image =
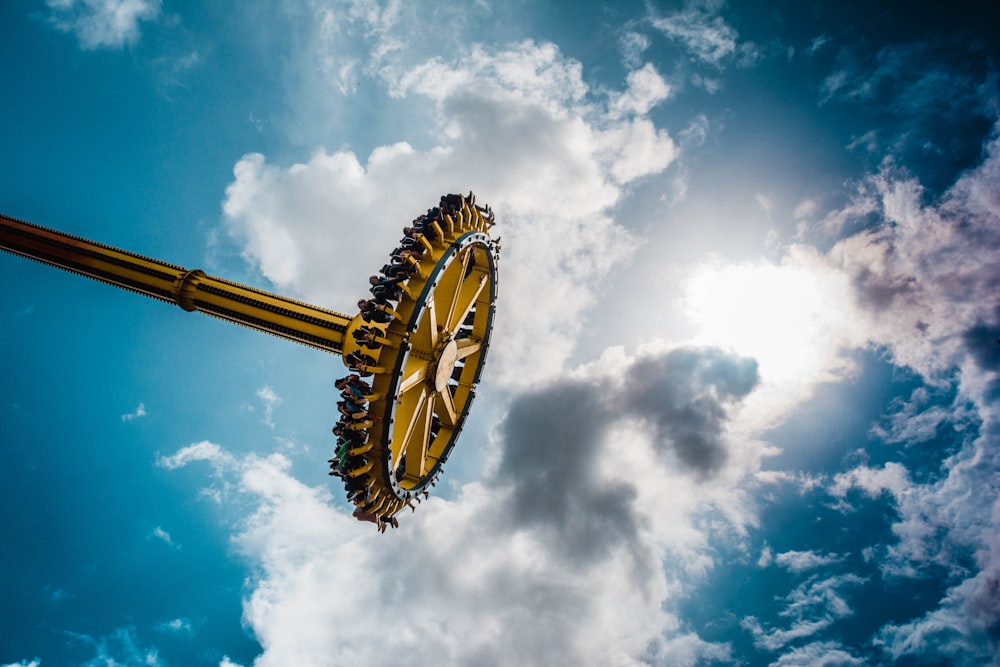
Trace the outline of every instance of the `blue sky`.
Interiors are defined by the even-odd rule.
[[[339,310],[354,304],[405,224],[447,192],[472,191],[495,208],[503,244],[499,307],[490,360],[471,419],[432,498],[383,536],[352,518],[338,487],[327,480],[340,360],[7,255],[0,256],[1,426],[5,458],[1,488],[0,665],[392,665],[407,661],[452,665],[1000,665],[1000,422],[1000,251],[999,24],[990,3],[634,2],[608,3],[291,1],[200,4],[167,0],[14,0],[1,4],[0,212]]]

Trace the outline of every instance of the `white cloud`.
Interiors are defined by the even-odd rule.
[[[1,667],[39,667],[41,664],[41,659],[35,658],[30,661],[26,660],[15,663],[6,663]]]
[[[994,251],[1000,244],[1000,204],[990,190],[1000,182],[1000,142],[993,140],[985,163],[959,180],[938,206],[923,205],[923,187],[915,180],[887,169],[872,179],[883,224],[840,241],[830,252],[831,259],[851,278],[860,301],[870,313],[871,338],[890,347],[895,363],[910,367],[932,380],[962,365],[966,347],[962,336],[979,321],[989,321],[1000,304],[1000,296],[994,286],[1000,271],[1000,259]]]
[[[831,41],[829,37],[824,34],[822,34],[815,37],[810,41],[810,45],[804,51],[810,58],[825,47]]]
[[[381,14],[363,19],[378,36],[366,73],[381,78],[397,104],[415,104],[430,117],[424,140],[379,146],[360,157],[351,150],[317,150],[309,161],[285,168],[252,154],[238,162],[225,204],[226,221],[249,261],[279,286],[333,307],[354,303],[359,276],[378,268],[400,225],[448,191],[473,189],[496,208],[504,237],[503,284],[497,351],[490,371],[498,381],[519,388],[561,376],[595,289],[628,255],[635,240],[611,216],[630,182],[665,170],[677,154],[672,139],[638,112],[662,93],[639,97],[639,84],[611,100],[599,99],[584,83],[581,66],[550,45],[527,42],[496,51],[477,46],[411,66],[389,57],[399,46],[384,28],[398,19]],[[671,594],[712,567],[704,528],[691,523],[695,504],[710,496],[724,528],[738,535],[755,521],[744,482],[766,451],[758,442],[742,460],[730,450],[713,491],[656,466],[640,428],[618,424],[633,447],[615,450],[623,468],[594,472],[597,492],[577,501],[605,500],[610,516],[631,519],[641,539],[631,542],[630,565],[647,567],[641,595],[611,547],[588,562],[556,568],[557,536],[585,534],[590,525],[578,506],[544,506],[562,522],[531,527],[508,519],[517,491],[487,475],[484,483],[461,486],[455,500],[432,499],[391,538],[399,548],[389,550],[331,506],[323,491],[305,487],[289,476],[283,458],[243,459],[204,446],[177,460],[210,459],[223,471],[238,471],[241,488],[259,501],[260,508],[236,540],[262,572],[245,612],[266,650],[260,664],[302,663],[343,650],[365,659],[372,645],[390,652],[417,649],[419,660],[465,662],[496,655],[497,636],[484,633],[477,598],[496,600],[486,627],[510,629],[524,639],[497,663],[585,656],[597,663],[637,661],[636,647],[665,632],[710,656],[726,652],[684,631],[665,605]],[[969,361],[963,333],[995,312],[996,182],[983,168],[954,187],[944,206],[925,206],[919,185],[888,170],[867,182],[854,203],[817,223],[837,237],[861,216],[882,215],[888,223],[840,241],[828,255],[799,244],[781,261],[733,270],[792,296],[777,314],[803,326],[801,336],[779,340],[782,329],[753,311],[725,332],[750,333],[766,384],[747,400],[757,400],[784,361],[783,410],[801,401],[815,381],[841,378],[851,369],[840,352],[873,344],[918,372],[943,378],[959,364],[970,396],[992,377]],[[982,506],[967,499],[970,480],[987,484],[992,462],[986,442],[949,461],[945,483],[917,488],[901,466],[854,470],[835,481],[835,492],[892,493],[901,513],[894,563],[932,561],[924,531],[974,517],[955,531],[956,545],[977,547],[984,574],[943,602],[942,614],[972,613],[981,620],[992,607],[988,584],[995,551],[986,543]],[[851,612],[837,588],[863,580],[813,578],[786,598],[788,627],[766,628],[753,618],[745,621],[759,645],[775,651],[818,632]],[[716,65],[755,51],[738,47],[736,33],[716,14],[718,4],[699,4],[666,18],[660,29],[707,63]],[[356,610],[388,607],[406,598],[424,603],[414,632],[386,638],[356,624]],[[819,641],[778,658],[792,665],[810,650],[832,664],[852,664],[854,656]],[[624,635],[619,603],[632,605],[643,624]],[[332,625],[352,628],[347,645],[335,644],[325,630]],[[543,623],[555,629],[558,646],[540,641],[531,631]],[[637,507],[669,507],[666,517],[631,511]],[[544,615],[525,608],[524,599],[544,601]],[[344,19],[331,20],[329,36],[345,29]],[[657,495],[667,479],[674,487],[670,499]],[[666,556],[681,572],[662,573]],[[461,562],[460,568],[433,567],[440,562]],[[609,520],[609,534],[628,531]],[[808,354],[801,360],[788,353],[804,347]],[[302,643],[287,641],[293,625]],[[595,551],[604,541],[583,542]]]
[[[929,431],[946,420],[963,436],[958,451],[940,461],[940,473],[928,482],[916,482],[902,464],[891,461],[880,467],[859,466],[835,477],[830,492],[842,499],[850,489],[858,489],[873,498],[889,493],[899,517],[891,526],[896,539],[879,558],[884,575],[912,578],[945,571],[950,586],[937,608],[914,620],[884,627],[879,637],[891,654],[936,653],[966,664],[983,664],[987,639],[1000,613],[1000,599],[995,582],[1000,578],[1000,514],[993,493],[1000,462],[995,396],[999,380],[995,357],[997,314],[1000,310],[1000,254],[1000,147],[1000,141],[994,133],[982,164],[964,174],[938,202],[925,203],[923,190],[913,178],[886,168],[871,183],[882,224],[840,241],[830,252],[831,259],[851,278],[860,305],[867,313],[864,325],[868,338],[885,349],[895,363],[916,370],[931,386],[958,391],[948,408],[947,420],[930,396],[915,392],[880,433],[892,442],[902,438],[925,441]],[[972,553],[974,563],[962,563],[957,553]],[[963,427],[981,421],[979,429]]]
[[[688,2],[684,9],[662,17],[655,16],[651,18],[652,25],[670,38],[680,42],[699,61],[719,67],[724,60],[736,53],[738,34],[718,13],[721,3],[710,0]]]
[[[234,543],[257,571],[243,614],[264,649],[256,665],[323,664],[345,660],[377,663],[405,651],[412,659],[431,664],[521,664],[641,665],[651,654],[684,666],[730,657],[730,647],[705,641],[690,631],[670,609],[673,600],[713,565],[703,522],[710,520],[717,535],[740,535],[755,521],[752,502],[736,487],[760,457],[746,459],[753,443],[731,441],[725,415],[754,387],[753,364],[710,350],[685,349],[652,353],[605,366],[598,364],[514,400],[494,439],[496,462],[480,481],[459,486],[452,501],[431,496],[415,514],[400,515],[400,529],[383,536],[351,518],[323,487],[308,487],[290,476],[291,462],[282,455],[238,457],[200,443],[177,454],[172,461],[223,460],[233,464],[216,484],[229,484],[257,506],[250,516],[238,520]],[[403,631],[391,632],[369,621],[403,605],[414,609]],[[610,387],[621,384],[622,405],[604,405]]]
[[[192,622],[186,618],[177,618],[158,624],[157,628],[163,631],[185,635],[190,637],[194,635],[194,630]]]
[[[883,491],[890,493],[897,502],[903,501],[912,489],[907,469],[901,464],[894,462],[888,462],[881,468],[875,469],[864,466],[857,467],[847,472],[837,474],[830,490],[832,495],[843,498],[850,488],[859,488],[871,497],[879,497]]]
[[[166,530],[159,526],[157,526],[150,535],[151,538],[159,539],[169,546],[175,549],[180,549],[181,545],[174,542],[170,535]]]
[[[124,422],[132,421],[138,419],[147,415],[144,405],[145,404],[140,402],[135,410],[131,413],[121,415],[121,420]]]
[[[119,48],[136,42],[140,36],[139,22],[155,20],[159,16],[161,0],[46,0],[50,13],[49,21],[60,31],[75,34],[82,48],[88,50],[103,48]]]
[[[623,64],[630,68],[635,68],[639,66],[642,59],[642,55],[651,43],[648,37],[640,33],[633,31],[625,31],[619,38],[619,48],[621,52]]]
[[[813,551],[799,551],[791,550],[779,554],[774,558],[774,562],[779,566],[784,568],[793,573],[799,573],[838,562],[842,560],[842,556],[832,553],[825,555],[819,554]]]
[[[769,545],[765,545],[762,549],[759,557],[757,563],[757,567],[766,567],[770,565],[773,561],[773,552]]]
[[[824,641],[811,643],[793,649],[783,654],[775,661],[771,663],[771,667],[852,667],[865,664],[865,660],[855,655],[836,642]]]
[[[206,461],[212,464],[213,468],[218,471],[223,471],[234,467],[236,460],[232,455],[222,449],[219,445],[207,441],[203,441],[188,446],[180,450],[176,454],[169,456],[160,456],[157,460],[157,465],[172,470],[182,467],[193,461]]]
[[[617,97],[611,107],[612,113],[616,116],[631,113],[645,115],[655,106],[670,96],[671,88],[657,71],[653,63],[646,63],[642,68],[631,71],[627,76],[628,87],[625,93]]]
[[[810,219],[815,214],[818,208],[818,203],[813,199],[803,199],[796,207],[793,213],[796,220]]]
[[[378,270],[399,235],[401,227],[447,192],[472,190],[495,209],[503,245],[501,300],[491,368],[492,381],[519,385],[554,375],[568,358],[596,289],[610,270],[630,255],[635,239],[608,214],[623,195],[625,185],[666,169],[678,154],[671,136],[638,113],[667,92],[653,69],[639,70],[626,92],[609,100],[591,100],[578,62],[562,56],[554,45],[525,42],[505,50],[489,51],[476,45],[460,58],[427,60],[413,67],[387,70],[389,90],[396,96],[428,100],[437,111],[438,145],[422,151],[405,142],[375,148],[363,163],[351,151],[317,151],[308,162],[284,168],[268,164],[262,155],[247,155],[236,165],[223,208],[229,230],[242,245],[244,256],[282,290],[289,290],[319,304],[348,309],[366,288],[361,277]],[[611,108],[629,109],[634,113],[621,118]]]
[[[159,651],[156,647],[147,647],[142,644],[134,627],[123,627],[114,630],[107,635],[98,637],[69,631],[64,632],[69,637],[90,646],[93,650],[94,656],[85,663],[81,663],[82,667],[104,667],[122,665],[144,665],[148,667],[161,667],[164,663],[160,660]]]
[[[691,74],[691,81],[694,86],[704,89],[708,94],[714,94],[722,90],[722,83],[720,79],[706,76],[698,73]]]
[[[801,584],[782,600],[786,602],[786,607],[778,614],[782,617],[791,619],[790,626],[786,629],[776,628],[766,629],[756,617],[748,616],[741,620],[741,626],[753,636],[755,645],[764,650],[777,651],[792,641],[811,636],[853,613],[851,609],[838,590],[843,587],[862,584],[867,580],[853,574],[846,574],[822,579],[813,577]]]
[[[272,429],[275,427],[273,416],[274,410],[281,404],[282,400],[272,387],[268,386],[263,386],[256,393],[257,398],[262,402],[264,415],[262,421],[266,425]]]

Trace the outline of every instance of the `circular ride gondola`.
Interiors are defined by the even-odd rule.
[[[439,205],[414,221],[381,273],[370,280],[374,299],[359,301],[360,312],[348,327],[343,355],[353,373],[337,382],[343,393],[339,406],[342,417],[333,431],[339,438],[330,473],[343,479],[358,518],[372,521],[384,530],[386,525],[398,525],[393,515],[427,495],[454,446],[471,407],[488,352],[496,303],[499,244],[489,236],[494,217],[489,208],[476,206],[473,194],[444,196]]]

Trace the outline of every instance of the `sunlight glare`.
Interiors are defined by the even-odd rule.
[[[683,310],[697,326],[696,343],[717,346],[757,359],[762,380],[783,384],[815,381],[843,363],[838,363],[838,350],[848,332],[847,290],[838,276],[802,262],[785,262],[778,264],[763,262],[725,265],[715,262],[697,267],[686,282],[682,299]]]

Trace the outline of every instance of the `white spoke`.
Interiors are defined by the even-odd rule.
[[[399,387],[399,394],[401,395],[407,392],[411,389],[417,386],[425,379],[427,366],[425,363],[421,363],[416,370],[415,370],[401,381]]]
[[[470,339],[463,339],[458,341],[457,346],[457,360],[461,360],[477,352],[481,349],[481,343]]]
[[[479,279],[479,283],[475,291],[456,319],[449,319],[448,331],[454,331],[458,326],[464,320],[475,304],[477,299],[488,282],[486,273],[481,273]]]
[[[405,442],[407,454],[405,474],[422,478],[426,473],[426,461],[432,423],[435,394],[425,393],[423,397],[425,399],[415,412],[406,436]],[[418,422],[420,424],[419,443],[416,447],[410,448],[411,436],[417,429]]]
[[[469,261],[472,256],[471,248],[466,250],[462,257],[461,267],[461,271],[458,277],[446,317],[443,325],[446,330],[451,331],[449,324],[452,320],[453,315],[456,308],[459,296],[462,290]]]
[[[420,416],[428,400],[429,392],[422,391],[407,428],[403,438],[401,442],[400,455],[406,452],[410,441],[417,425],[420,420]]]
[[[449,387],[445,386],[438,395],[440,399],[440,403],[444,410],[444,413],[441,418],[442,423],[448,426],[455,426],[458,418],[456,412],[452,395]]]
[[[431,436],[431,429],[433,418],[433,411],[435,400],[435,394],[429,394],[425,411],[425,416],[421,440],[420,461],[420,476],[426,475],[426,458]]]

